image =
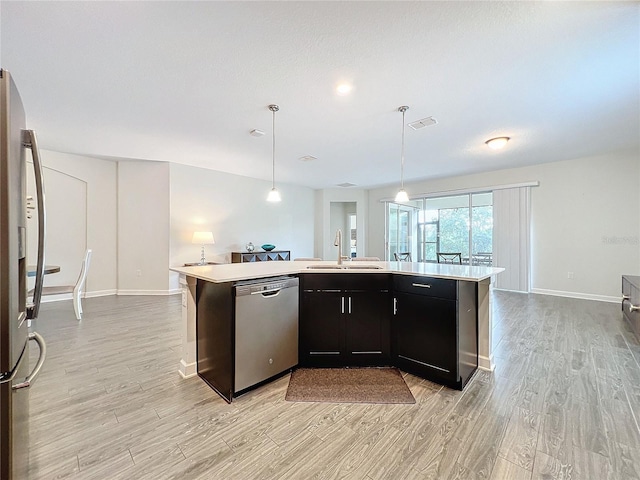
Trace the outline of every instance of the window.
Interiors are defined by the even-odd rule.
[[[432,197],[413,200],[410,205],[389,203],[388,208],[387,236],[388,240],[387,258],[392,259],[395,252],[411,252],[413,259],[422,262],[438,262],[437,253],[460,253],[463,263],[475,265],[492,265],[493,212],[491,192],[478,193],[450,196]]]

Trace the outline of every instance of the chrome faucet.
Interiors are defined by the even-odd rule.
[[[334,241],[334,245],[338,247],[338,254],[337,263],[338,265],[342,265],[342,260],[348,258],[348,257],[342,255],[342,233],[340,229],[338,229],[336,233],[336,236]]]

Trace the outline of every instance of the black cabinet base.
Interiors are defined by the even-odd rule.
[[[398,357],[393,365],[408,373],[457,390],[462,390],[473,376],[477,369],[468,370],[468,374],[463,378],[461,377],[455,378],[448,372],[442,372],[437,369],[424,364],[421,362],[404,357]]]

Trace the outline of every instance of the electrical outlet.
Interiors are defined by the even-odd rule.
[[[567,272],[567,278],[570,279],[574,279],[574,272]]]
[[[142,272],[139,268],[137,271],[136,269],[136,276],[140,277],[142,276]]]

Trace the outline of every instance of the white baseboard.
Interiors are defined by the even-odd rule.
[[[125,295],[134,296],[157,295],[157,296],[181,294],[181,289],[174,289],[170,290],[117,290],[117,295],[127,296]]]
[[[51,295],[43,295],[41,301],[43,303],[47,303],[68,300],[73,300],[73,296],[72,293],[63,293],[65,294]],[[116,290],[105,290],[101,291],[84,292],[80,298],[88,298],[108,296],[116,294]]]
[[[538,294],[556,296],[580,299],[600,301],[614,303],[621,303],[621,296],[609,296],[594,294],[589,294],[577,292],[560,291],[556,290],[540,289],[535,288],[531,290],[531,293]]]
[[[86,292],[83,294],[83,298],[103,297],[104,296],[116,295],[117,290],[113,289],[108,290],[96,291]]]
[[[129,295],[133,296],[153,295],[161,296],[181,294],[181,289],[163,290],[117,290],[108,290],[85,292],[83,293],[82,298],[90,298],[114,295],[120,295],[124,296]],[[46,303],[72,299],[73,298],[71,293],[64,293],[66,294],[52,295],[42,295],[42,303]]]
[[[479,369],[491,372],[495,369],[495,364],[493,361],[493,356],[489,357],[488,357],[480,355],[478,357],[478,367]]]
[[[179,369],[179,373],[184,379],[189,378],[194,376],[197,374],[196,363],[186,364],[183,359],[182,361],[181,359]]]

